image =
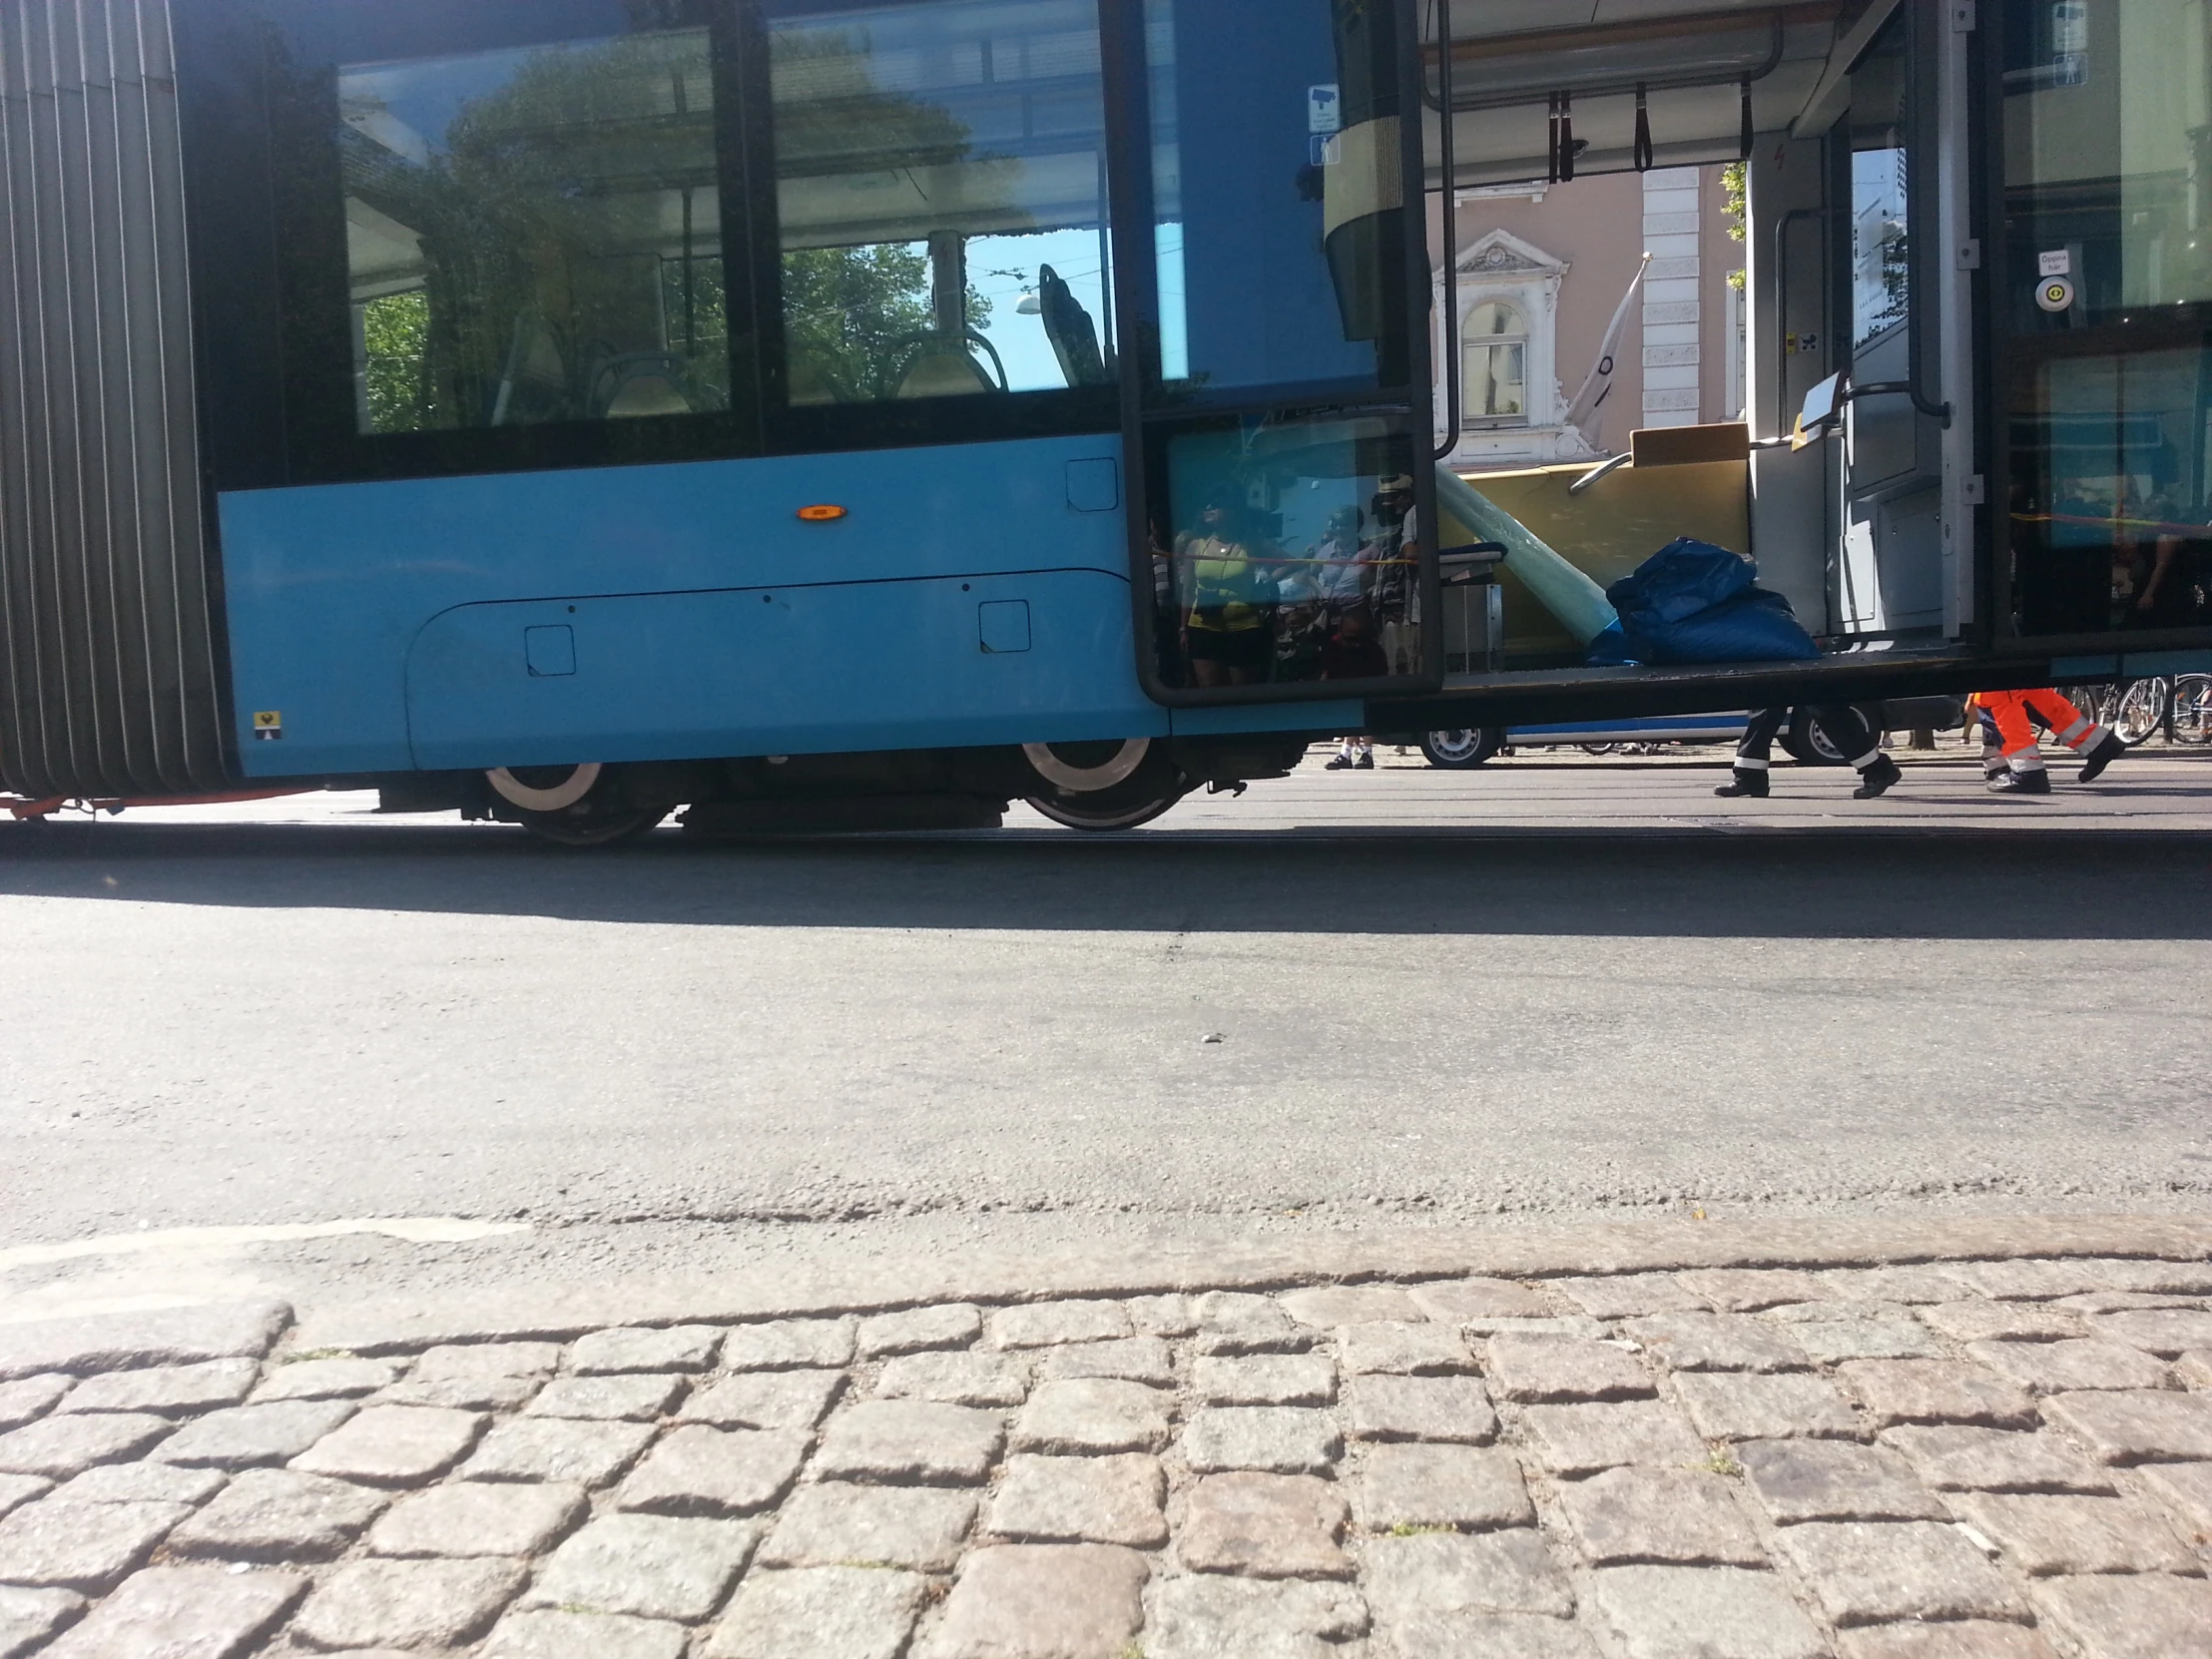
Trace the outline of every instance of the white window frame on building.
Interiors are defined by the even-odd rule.
[[[1540,464],[1590,453],[1580,434],[1563,426],[1566,398],[1558,378],[1556,323],[1560,285],[1571,266],[1500,228],[1489,232],[1468,245],[1458,258],[1455,302],[1447,309],[1455,321],[1451,346],[1464,366],[1469,347],[1483,343],[1466,332],[1476,308],[1492,301],[1512,306],[1525,330],[1519,336],[1496,336],[1498,344],[1522,343],[1523,351],[1523,410],[1516,416],[1489,416],[1462,409],[1458,444],[1451,458],[1456,463],[1483,465]]]

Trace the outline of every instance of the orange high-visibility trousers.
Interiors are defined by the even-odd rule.
[[[2049,687],[2022,691],[1986,692],[1976,694],[1976,703],[1987,712],[1996,727],[2006,764],[2016,773],[2042,770],[2036,735],[2027,715],[2031,707],[2063,743],[2077,752],[2087,752],[2106,730],[2081,713],[2070,701]]]

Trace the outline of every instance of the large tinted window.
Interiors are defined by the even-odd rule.
[[[727,409],[731,396],[710,49],[707,30],[694,27],[340,66],[336,82],[359,432],[377,434],[621,419]]]
[[[929,0],[912,4],[833,7],[780,0],[768,6],[786,399],[797,407],[914,402],[1108,386],[1113,378],[1100,42],[1096,0]]]

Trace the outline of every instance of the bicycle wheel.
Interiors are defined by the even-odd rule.
[[[2129,748],[2137,747],[2156,734],[2164,723],[2167,701],[2171,693],[2171,682],[2163,677],[2151,677],[2131,682],[2118,699],[2111,718],[2107,723]]]
[[[2099,724],[2109,724],[2117,688],[2104,682],[2060,688],[2061,692],[2077,709],[2082,715]]]
[[[2193,674],[2176,678],[2172,707],[2174,732],[2177,742],[2193,746],[2202,746],[2212,742],[2212,676]]]

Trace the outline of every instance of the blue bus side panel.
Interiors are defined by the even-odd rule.
[[[226,494],[220,504],[239,741],[247,775],[258,778],[499,765],[1161,735],[1168,723],[1135,682],[1116,439],[1093,437],[884,452],[354,484]],[[575,673],[558,674],[560,642],[526,628],[571,627]],[[820,503],[848,509],[835,523],[801,523],[797,510]],[[1016,652],[1022,617],[981,603],[1026,604],[1031,649]],[[258,714],[282,736],[256,738]]]
[[[1165,734],[1166,711],[1101,697],[1130,674],[1127,582],[1092,570],[994,577],[483,604],[452,608],[431,621],[414,640],[405,674],[414,766],[429,770],[559,764],[609,757],[634,760],[1020,743],[1048,732],[1065,741]]]

